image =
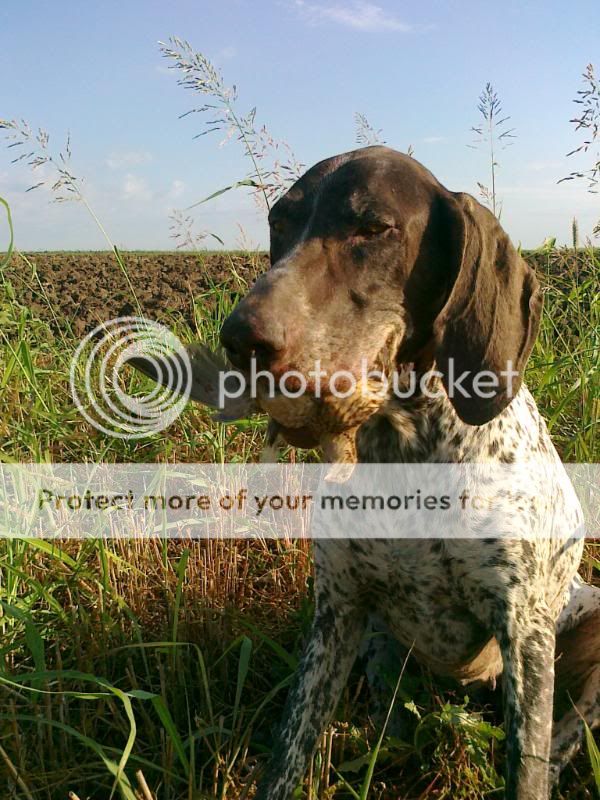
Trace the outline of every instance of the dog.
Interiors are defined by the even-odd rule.
[[[423,394],[405,400],[393,397],[358,429],[357,444],[360,463],[487,463],[502,465],[542,462],[544,467],[529,474],[532,490],[553,498],[549,514],[526,508],[512,519],[493,518],[485,538],[389,539],[314,541],[316,617],[288,698],[283,725],[256,800],[289,800],[304,774],[319,737],[332,716],[370,620],[375,617],[428,668],[461,681],[502,681],[507,753],[505,795],[508,800],[544,800],[580,743],[584,719],[592,728],[600,724],[600,590],[584,583],[577,572],[583,549],[581,508],[536,406],[522,379],[542,314],[542,294],[533,270],[524,262],[494,215],[470,195],[448,191],[414,158],[378,145],[327,158],[307,171],[274,205],[269,214],[271,266],[224,322],[220,338],[232,362],[244,369],[252,357],[275,377],[293,369],[304,374],[317,360],[327,370],[357,371],[360,358],[373,363],[392,335],[397,345],[393,358],[398,368],[409,363],[419,375],[435,367],[443,391],[432,398]],[[449,363],[467,376],[467,389],[475,389],[475,374],[484,371],[496,378],[495,389],[484,397],[450,393]],[[291,444],[312,446],[299,429],[282,431]],[[511,363],[515,377],[511,392],[504,370]]]

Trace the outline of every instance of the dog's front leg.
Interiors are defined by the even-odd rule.
[[[511,607],[497,636],[503,659],[503,685],[507,759],[506,800],[547,800],[549,793],[549,763],[552,729],[555,638],[555,625],[546,610],[520,606],[516,609]]]
[[[341,610],[322,604],[317,609],[309,640],[288,696],[284,712],[282,727],[273,751],[265,780],[260,784],[255,800],[289,800],[305,772],[311,755],[321,734],[334,711],[357,653],[365,626],[365,618],[352,608]]]

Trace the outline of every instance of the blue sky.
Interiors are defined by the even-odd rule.
[[[388,0],[220,0],[105,0],[101,3],[36,0],[23,0],[0,7],[0,118],[22,118],[49,131],[51,148],[57,151],[70,131],[74,172],[84,179],[84,195],[116,244],[124,248],[171,249],[169,214],[244,176],[249,167],[238,143],[214,134],[192,139],[203,127],[201,115],[177,116],[203,101],[176,85],[176,76],[161,58],[156,42],[178,34],[220,67],[226,83],[238,85],[240,113],[257,106],[257,123],[265,123],[274,137],[287,141],[300,161],[308,166],[320,159],[356,147],[354,112],[362,111],[390,146],[404,150],[411,144],[417,157],[449,188],[477,194],[477,181],[488,182],[486,153],[466,147],[474,139],[469,128],[478,123],[477,99],[487,80],[496,88],[517,135],[513,145],[499,154],[498,193],[503,201],[502,223],[515,241],[533,247],[549,235],[568,242],[572,216],[578,217],[582,234],[589,234],[600,213],[600,196],[587,194],[584,182],[556,183],[565,174],[591,160],[564,157],[580,141],[569,122],[576,109],[572,101],[581,84],[581,73],[591,60],[600,71],[600,18],[597,0],[543,0],[392,2]],[[107,245],[82,205],[52,203],[49,191],[24,192],[34,181],[26,166],[10,164],[15,151],[0,147],[0,192],[12,206],[18,246],[22,249],[96,249]],[[197,228],[214,232],[232,247],[244,240],[258,247],[268,241],[264,214],[244,189],[227,194],[194,210]],[[3,218],[0,234],[7,235]]]

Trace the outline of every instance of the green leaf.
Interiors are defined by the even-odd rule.
[[[241,618],[239,622],[261,639],[292,671],[295,671],[298,665],[298,660],[294,655],[289,653],[280,645],[275,641],[266,635],[256,626],[247,619]]]
[[[7,201],[0,196],[0,204],[3,205],[6,211],[9,230],[9,242],[5,257],[0,264],[0,270],[7,266],[10,260],[14,247],[14,232],[10,208]]]
[[[422,716],[416,705],[413,700],[404,703],[404,708],[412,713],[420,720]]]
[[[205,198],[189,206],[185,210],[187,211],[192,209],[233,189],[245,186],[250,186],[259,189],[262,187],[252,179],[243,179],[245,180],[238,181],[213,193]]]
[[[188,778],[190,771],[190,766],[183,743],[180,737],[170,712],[164,700],[161,696],[155,695],[150,698],[154,708],[156,711],[165,730],[169,736],[180,761]]]
[[[596,788],[600,794],[600,752],[594,738],[594,736],[588,724],[584,721],[584,727],[587,749],[594,777]]]
[[[372,756],[371,750],[351,760],[345,761],[336,768],[340,772],[358,772],[366,765],[370,763]]]
[[[238,664],[238,672],[235,698],[233,712],[233,720],[232,727],[235,727],[238,712],[240,705],[243,690],[248,673],[252,648],[252,642],[249,637],[243,636],[241,641],[240,654]]]
[[[32,621],[29,614],[17,607],[0,600],[0,605],[6,614],[24,623],[25,632],[24,634],[25,642],[31,653],[35,667],[37,672],[45,672],[46,668],[45,655],[45,647],[43,638],[35,625]]]
[[[177,583],[173,612],[172,633],[172,641],[177,642],[178,625],[183,585],[185,578],[185,574],[190,554],[190,548],[185,548],[182,553],[176,567]]]

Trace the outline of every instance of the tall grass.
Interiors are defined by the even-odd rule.
[[[470,131],[476,134],[475,142],[468,146],[474,149],[480,147],[488,150],[490,177],[490,185],[485,185],[480,182],[477,183],[481,199],[492,211],[494,215],[501,216],[502,204],[497,195],[497,172],[499,165],[497,158],[498,151],[512,144],[512,139],[516,138],[513,128],[508,128],[507,123],[510,117],[504,116],[501,102],[491,83],[488,82],[479,96],[477,108],[483,121],[479,126],[472,126]]]
[[[135,797],[186,798],[247,798],[269,750],[286,689],[311,617],[311,561],[307,545],[288,542],[87,541],[58,543],[6,539],[0,546],[0,696],[0,771],[8,782],[10,798],[57,798],[72,790],[81,798]],[[49,299],[32,259],[18,255],[3,269],[0,341],[0,460],[92,460],[118,461],[254,459],[262,436],[261,422],[216,427],[201,407],[191,405],[170,430],[141,442],[126,442],[88,428],[72,406],[68,386],[70,359],[78,340]],[[402,734],[380,739],[369,718],[368,699],[358,672],[346,691],[334,725],[324,734],[307,776],[306,798],[359,797],[369,785],[369,798],[493,796],[502,783],[493,765],[502,748],[497,716],[489,706],[466,700],[410,663],[399,687],[397,704]],[[530,254],[545,282],[546,306],[540,335],[527,377],[564,459],[598,461],[598,370],[600,347],[599,253],[549,249]],[[246,285],[245,276],[232,270],[229,281],[210,287],[211,313],[206,313],[206,298],[195,297],[193,326],[174,316],[171,325],[184,341],[200,338],[214,343],[220,323]],[[564,798],[582,798],[593,784],[592,769],[584,757],[565,778]],[[46,312],[41,319],[19,303],[16,273],[28,281]],[[598,561],[591,544],[584,569],[587,578],[596,579]],[[131,375],[131,390],[144,387],[142,376]],[[259,269],[255,257],[248,257],[248,272]]]
[[[589,247],[575,250],[549,248],[528,254],[537,268],[544,285],[545,308],[540,331],[528,368],[527,378],[546,420],[556,446],[565,461],[600,462],[600,438],[598,434],[600,422],[600,301],[599,293],[600,251]]]

